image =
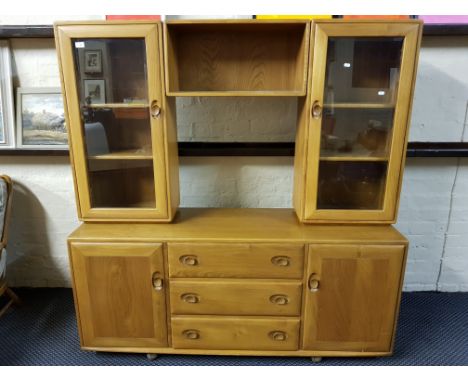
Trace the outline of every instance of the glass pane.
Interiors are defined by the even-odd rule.
[[[317,209],[363,209],[367,210],[378,209],[382,209],[386,175],[387,169],[387,162],[337,161],[321,161],[319,168],[318,197],[317,204]]]
[[[83,125],[83,130],[88,166],[91,206],[97,208],[133,208],[140,207],[155,208],[154,181],[151,140],[151,124],[148,103],[146,52],[144,39],[133,39],[117,38],[115,39],[77,39],[73,41],[75,68]]]
[[[403,38],[377,38],[330,38],[328,39],[325,91],[324,104],[347,103],[386,103],[392,104],[395,100],[402,54]]]
[[[73,39],[76,70],[80,100],[82,104],[127,103],[148,103],[146,68],[146,52],[144,39],[120,39]]]
[[[91,203],[92,206],[98,208],[154,208],[155,204],[155,195],[152,160],[102,160],[90,159],[88,163]]]
[[[364,108],[359,110],[346,108],[335,109],[325,108],[322,119],[321,149],[320,153],[321,157],[332,157],[336,156],[345,157],[365,157],[388,158],[389,151],[389,146],[391,139],[394,112],[393,108],[389,109],[366,109]]]
[[[393,129],[395,106],[402,55],[403,38],[359,38],[329,38],[328,42],[321,133],[319,175],[317,209],[374,210],[383,208],[386,178]]]

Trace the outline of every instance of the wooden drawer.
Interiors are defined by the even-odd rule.
[[[210,279],[171,279],[170,284],[171,314],[204,314],[227,315],[265,315],[300,316],[302,283],[300,281],[282,280]]]
[[[283,318],[221,317],[173,316],[172,321],[172,344],[174,348],[196,349],[241,350],[298,350],[300,320],[296,318]]]
[[[236,244],[214,243],[207,244],[168,243],[168,251],[169,273],[170,277],[190,277],[235,278],[273,278],[302,279],[303,271],[304,245],[284,244]]]

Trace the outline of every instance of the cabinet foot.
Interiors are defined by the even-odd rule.
[[[322,361],[322,357],[311,357],[312,362],[315,363],[320,363]]]
[[[146,357],[148,358],[146,359],[153,361],[151,360],[155,360],[158,356],[157,354],[153,353],[147,353]]]

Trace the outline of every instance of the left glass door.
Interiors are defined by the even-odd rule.
[[[131,27],[118,25],[58,26],[61,65],[70,124],[71,142],[80,210],[83,219],[97,220],[120,219],[131,220],[167,218],[166,187],[164,157],[162,110],[162,96],[159,60],[158,29],[156,24],[136,24]]]

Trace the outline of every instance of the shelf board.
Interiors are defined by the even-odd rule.
[[[152,160],[153,158],[151,151],[133,150],[126,150],[124,151],[120,151],[103,154],[88,156],[88,159],[93,160]]]
[[[331,108],[352,109],[390,109],[395,108],[395,104],[385,103],[334,103],[332,104],[324,104],[324,108]]]
[[[293,97],[306,96],[305,91],[301,90],[290,90],[292,91],[284,90],[274,90],[268,91],[262,90],[256,91],[252,90],[240,91],[233,91],[228,90],[224,91],[167,91],[166,94],[168,96],[181,97],[245,97],[251,96],[252,97],[260,96],[273,97]]]
[[[383,162],[388,161],[388,157],[365,156],[364,156],[321,156],[319,161],[341,161],[345,162],[352,161],[356,161],[362,162],[360,161],[375,162]]]
[[[111,108],[121,109],[140,108],[148,108],[150,104],[146,103],[106,103],[104,104],[94,104],[86,105],[86,106],[94,109]]]
[[[130,209],[154,209],[155,207],[155,202],[153,201],[145,201],[141,202],[129,203],[121,206],[105,207],[106,206],[93,207],[93,209],[98,210],[103,209],[101,210],[106,210],[106,211],[114,209],[123,209],[121,208]]]

